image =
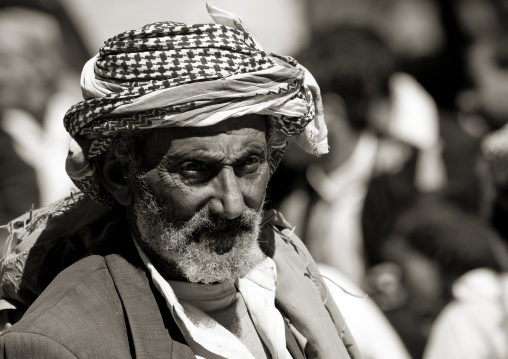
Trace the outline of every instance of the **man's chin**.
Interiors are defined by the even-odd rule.
[[[208,249],[188,248],[186,252],[181,255],[179,259],[174,258],[177,263],[177,267],[184,277],[190,282],[208,284],[220,282],[233,282],[247,274],[257,265],[264,260],[265,256],[256,242],[249,246],[242,245],[240,246],[236,245],[228,251],[223,253]]]

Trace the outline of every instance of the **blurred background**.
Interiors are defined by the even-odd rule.
[[[366,358],[508,358],[508,303],[506,285],[508,226],[508,94],[508,2],[504,0],[264,0],[252,1],[214,0],[212,4],[238,15],[267,51],[292,56],[311,71],[322,89],[331,153],[316,160],[290,143],[287,154],[268,187],[268,207],[281,210],[315,257]],[[79,76],[84,63],[97,52],[107,38],[148,23],[168,20],[188,23],[211,22],[203,0],[0,0],[0,223],[4,224],[33,207],[45,206],[67,194],[73,187],[64,170],[68,138],[61,122],[70,105],[80,101]],[[358,298],[338,289],[336,283],[350,292],[369,297]],[[7,237],[5,227],[0,234],[1,241]]]

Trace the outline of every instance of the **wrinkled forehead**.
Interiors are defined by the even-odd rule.
[[[251,114],[240,117],[227,119],[215,125],[202,127],[191,127],[165,128],[151,131],[144,145],[143,164],[145,168],[153,165],[166,155],[178,156],[180,155],[185,156],[188,152],[227,151],[243,151],[245,147],[254,147],[266,149],[267,139],[267,122],[265,116]]]

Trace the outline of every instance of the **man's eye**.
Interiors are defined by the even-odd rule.
[[[248,174],[256,172],[260,166],[263,162],[264,161],[262,157],[256,156],[251,156],[247,158],[246,158],[239,163],[236,167],[239,170],[244,174]]]
[[[184,177],[190,178],[194,178],[198,177],[203,176],[208,172],[210,171],[210,168],[204,164],[200,162],[188,162],[184,163],[180,166],[179,171]]]

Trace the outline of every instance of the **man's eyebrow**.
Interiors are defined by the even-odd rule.
[[[224,157],[222,152],[214,152],[203,150],[197,150],[188,152],[183,150],[176,150],[175,152],[168,154],[164,156],[165,160],[173,162],[180,162],[192,160],[197,161],[221,162]],[[254,146],[249,146],[237,152],[235,158],[235,162],[239,162],[243,160],[252,155],[261,155],[265,157],[267,151],[266,147],[258,145],[252,145]]]

